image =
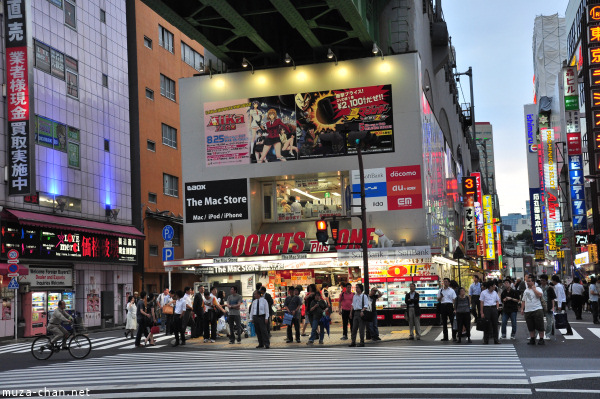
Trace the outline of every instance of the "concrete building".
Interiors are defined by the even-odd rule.
[[[487,122],[476,122],[476,130],[477,134],[476,138],[477,148],[479,152],[479,165],[484,193],[492,195],[494,203],[494,209],[499,213],[498,197],[496,187],[496,178],[494,153],[493,130],[491,123]]]

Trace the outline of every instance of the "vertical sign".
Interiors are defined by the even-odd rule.
[[[587,223],[586,208],[584,188],[583,161],[582,154],[576,155],[569,155],[569,177],[571,200],[571,206],[573,218],[573,226],[574,230],[587,230]]]
[[[32,159],[30,147],[29,124],[30,103],[29,98],[27,34],[26,29],[26,7],[25,0],[4,0],[6,63],[8,138],[9,195],[22,195],[31,194],[34,190],[34,185],[32,173]]]
[[[492,195],[484,195],[483,198],[484,225],[484,229],[486,248],[485,255],[486,253],[486,259],[491,260],[495,260],[494,239],[494,232],[492,218]]]
[[[554,231],[555,225],[556,222],[560,222],[560,207],[558,199],[558,174],[554,135],[554,129],[550,129],[546,128],[541,130],[542,145],[544,149],[544,185],[546,197],[547,223],[548,231]]]
[[[476,225],[475,206],[475,201],[477,193],[477,185],[476,178],[472,176],[468,177],[464,177],[462,182],[464,199],[465,225],[465,245],[466,255],[473,256],[477,255]]]
[[[542,215],[541,200],[540,188],[530,188],[530,210],[532,226],[532,238],[534,247],[539,248],[543,245],[544,240],[543,227]]]

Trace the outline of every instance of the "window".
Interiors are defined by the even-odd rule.
[[[157,201],[157,194],[155,193],[149,192],[148,195],[148,202],[151,203],[156,203]]]
[[[147,48],[152,49],[152,40],[149,38],[145,36],[144,37],[144,44]]]
[[[51,74],[56,77],[62,80],[65,80],[65,71],[64,54],[56,50],[51,48],[50,50],[51,58]]]
[[[65,9],[64,7],[65,13],[65,24],[70,27],[74,29],[76,29],[76,5],[69,0],[65,0]]]
[[[186,63],[191,66],[198,71],[203,72],[203,64],[204,60],[203,56],[198,53],[189,46],[183,42],[181,42],[181,52],[182,60]]]
[[[178,177],[166,174],[163,174],[163,194],[171,196],[178,197]]]
[[[158,246],[156,245],[150,245],[149,248],[149,255],[152,256],[158,256]]]
[[[162,124],[162,140],[163,144],[173,148],[177,148],[177,130],[174,128],[165,124]]]
[[[50,54],[50,47],[44,44],[37,41],[34,42],[35,60],[35,67],[47,73],[51,73]]]
[[[100,10],[100,20],[102,23],[106,23],[106,14],[105,10],[101,9]]]
[[[159,45],[161,46],[170,52],[173,53],[173,34],[161,26],[159,24]]]
[[[108,76],[106,74],[102,74],[102,84],[104,87],[108,87]]]
[[[164,75],[160,73],[160,79],[161,95],[162,95],[174,101],[175,101],[175,82]]]
[[[66,75],[67,89],[67,95],[73,97],[78,98],[78,61],[68,56],[65,56]]]
[[[173,233],[172,244],[174,246],[180,246],[180,231],[179,226],[175,225],[173,227],[174,235]]]
[[[147,149],[151,151],[155,152],[156,148],[155,142],[151,140],[147,140]]]
[[[151,100],[154,100],[154,94],[153,90],[152,90],[148,88],[145,89],[146,97],[147,98]]]
[[[104,142],[104,149],[106,152],[110,152],[110,141],[107,139],[105,139]]]

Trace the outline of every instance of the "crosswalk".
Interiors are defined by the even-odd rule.
[[[600,338],[600,328],[572,327],[573,335],[567,335],[567,329],[557,329],[565,340],[580,340],[589,339],[593,339]],[[470,332],[472,341],[478,341],[483,340],[483,331],[477,331],[475,327],[472,327]],[[434,341],[440,341],[443,337],[443,332],[440,332]],[[451,332],[449,327],[449,336],[451,339]],[[508,330],[510,333],[510,325]],[[523,328],[520,325],[519,328]]]
[[[55,364],[42,365],[0,373],[0,391],[22,389],[36,391],[40,389],[63,390],[63,395],[73,391],[88,390],[92,398],[156,398],[165,396],[165,392],[174,397],[241,397],[256,396],[259,388],[261,397],[280,397],[292,395],[321,397],[339,396],[342,391],[345,397],[373,397],[383,395],[425,394],[436,397],[456,396],[456,388],[460,387],[461,397],[469,396],[486,397],[532,394],[530,383],[513,345],[487,346],[473,344],[469,346],[430,346],[349,348],[345,347],[319,347],[258,350],[167,352],[146,351],[121,353],[114,355]],[[139,367],[151,367],[153,371],[140,378]],[[170,366],[156,368],[166,362]]]

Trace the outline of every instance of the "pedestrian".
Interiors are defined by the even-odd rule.
[[[157,301],[157,307],[159,318],[160,316],[161,326],[160,331],[163,332],[168,330],[167,324],[167,319],[166,315],[162,313],[162,309],[165,305],[171,301],[171,298],[169,292],[169,287],[165,287],[163,292],[158,296]]]
[[[541,288],[535,286],[533,277],[532,275],[526,280],[527,288],[524,292],[521,304],[521,314],[525,315],[525,319],[530,336],[529,345],[536,345],[535,337],[536,329],[539,335],[538,345],[544,345],[544,334],[543,307],[541,301],[543,297],[543,292]]]
[[[548,281],[548,277],[545,273],[540,276],[540,288],[542,289],[544,302],[547,304],[545,315],[545,336],[550,338],[550,335],[554,335],[554,314],[556,299],[556,295],[553,287],[549,285]]]
[[[485,290],[483,290],[480,296],[480,300],[482,307],[480,315],[485,319],[486,324],[484,332],[483,344],[488,344],[490,336],[492,337],[495,344],[499,344],[498,333],[498,311],[500,299],[495,289],[495,284],[491,281],[487,281],[484,285]]]
[[[450,281],[448,278],[444,278],[443,283],[443,288],[438,291],[437,297],[440,302],[440,310],[443,327],[443,337],[442,341],[449,341],[448,334],[448,322],[450,323],[451,329],[453,325],[453,317],[454,313],[453,304],[456,297],[456,293],[450,286]],[[452,329],[452,337],[453,341],[456,341],[456,331]]]
[[[142,335],[147,338],[148,333],[144,326],[144,314],[143,314],[145,306],[146,292],[142,291],[139,296],[136,306],[136,320],[138,328],[137,332],[134,346],[139,348],[141,345],[141,339]]]
[[[215,343],[217,336],[217,310],[225,311],[218,302],[216,296],[216,288],[214,287],[209,291],[205,291],[203,300],[204,302],[203,332],[204,342],[207,343]]]
[[[136,290],[133,295],[134,296],[134,300],[136,304],[136,308],[140,297],[139,293]]]
[[[261,285],[260,289],[261,295],[266,300],[268,304],[269,316],[267,324],[267,329],[269,337],[271,337],[272,318],[274,314],[274,312],[273,308],[274,302],[272,296],[268,293],[266,287]]]
[[[414,340],[416,334],[416,339],[420,340],[421,336],[420,321],[420,309],[419,300],[420,298],[419,293],[416,292],[416,286],[413,282],[409,286],[410,291],[406,294],[405,298],[405,302],[407,306],[407,316],[409,323],[409,340]]]
[[[571,300],[572,308],[575,314],[577,320],[582,320],[582,315],[584,300],[584,288],[580,281],[580,277],[574,277],[572,283],[570,287]]]
[[[204,286],[200,285],[197,292],[194,296],[192,309],[194,314],[194,326],[192,330],[192,338],[197,338],[203,335],[204,306]]]
[[[314,297],[308,310],[310,314],[311,324],[312,330],[307,345],[313,344],[315,339],[319,336],[319,344],[323,344],[324,334],[325,333],[324,328],[320,323],[322,317],[327,308],[327,304],[325,300],[323,300],[319,291],[316,291]]]
[[[356,336],[358,331],[359,333],[360,343],[357,345],[364,348],[365,328],[366,323],[364,319],[365,315],[365,311],[369,311],[369,300],[365,294],[363,294],[364,289],[362,284],[358,283],[356,286],[356,293],[353,298],[352,309],[350,317],[353,321],[351,335],[351,342],[350,347],[356,347]]]
[[[186,309],[182,317],[183,317],[182,321],[183,325],[183,334],[185,335],[188,325],[193,329],[194,325],[192,317],[193,307],[193,298],[192,296],[193,290],[190,286],[186,287],[185,286],[183,299],[185,299],[186,303]]]
[[[133,339],[133,334],[137,327],[137,321],[136,317],[137,311],[137,307],[135,303],[135,299],[131,294],[128,298],[127,311],[127,318],[125,330],[124,334],[126,339],[130,335]]]
[[[502,319],[501,338],[506,340],[508,318],[511,320],[511,337],[514,341],[517,329],[517,314],[519,309],[520,297],[520,293],[511,287],[511,281],[509,277],[504,280],[504,288],[501,295],[501,300],[503,305],[502,314]]]
[[[368,326],[369,326],[369,333],[366,339],[370,339],[373,341],[381,341],[379,334],[377,315],[377,307],[376,303],[377,299],[381,298],[383,295],[376,287],[372,287],[370,292],[369,299],[371,302],[372,315],[372,319]]]
[[[519,290],[520,296],[522,299],[522,295],[526,288],[526,284],[521,278],[517,278],[515,284],[515,289]]]
[[[599,317],[599,298],[598,281],[595,277],[591,277],[589,285],[589,297],[590,305],[593,317],[593,324],[600,324]]]
[[[473,282],[469,288],[469,297],[472,308],[472,313],[477,321],[480,313],[479,304],[479,299],[481,292],[481,283],[478,275],[473,275]]]
[[[301,342],[300,337],[300,321],[302,302],[297,287],[290,287],[289,294],[286,298],[284,302],[283,310],[287,313],[292,315],[292,319],[291,323],[287,327],[287,336],[286,343],[293,343],[292,325],[295,328],[296,342],[299,343]]]
[[[556,296],[556,313],[566,313],[566,309],[567,301],[564,287],[561,283],[560,277],[557,275],[553,275],[552,280],[554,284],[554,289]],[[567,319],[567,331],[565,335],[573,335],[573,331]]]
[[[310,315],[308,309],[309,311],[310,304],[314,298],[314,294],[316,291],[316,286],[315,284],[311,284],[307,286],[307,293],[304,298],[304,305],[305,317],[305,321],[302,327],[301,337],[302,336],[308,336],[305,332],[306,328],[307,325],[311,325]]]
[[[252,303],[251,310],[252,319],[255,326],[255,329],[258,341],[258,346],[255,348],[261,348],[270,349],[270,342],[266,324],[268,323],[269,315],[268,303],[264,297],[262,297],[260,291],[256,290],[253,294],[254,299]]]
[[[466,295],[466,291],[463,287],[459,287],[459,294],[454,301],[454,311],[457,322],[457,326],[458,336],[457,342],[461,344],[461,339],[463,335],[463,328],[467,338],[467,342],[471,344],[471,338],[470,334],[471,326],[470,324],[471,320],[471,309],[470,298]]]
[[[237,334],[237,343],[241,345],[241,335],[242,331],[241,324],[241,318],[240,309],[243,301],[242,296],[238,294],[238,290],[237,286],[232,286],[230,289],[230,294],[227,298],[227,308],[228,314],[227,319],[229,327],[230,334],[229,339],[229,344],[234,344],[236,336]]]
[[[175,342],[172,346],[185,345],[185,334],[183,318],[187,307],[187,301],[184,297],[184,292],[180,290],[176,290],[174,301],[176,301],[174,311],[173,324],[172,328],[175,336]]]
[[[153,346],[155,345],[154,335],[152,331],[152,327],[156,325],[156,316],[155,309],[156,301],[153,294],[149,294],[145,303],[145,312],[146,316],[145,321],[145,328],[149,331],[144,342],[144,346],[147,346],[149,344]]]
[[[338,312],[342,318],[342,324],[343,334],[341,340],[348,340],[348,323],[350,326],[350,332],[352,329],[352,320],[349,316],[351,312],[352,308],[352,302],[354,295],[352,291],[352,286],[349,282],[342,289],[339,299],[339,307]]]

